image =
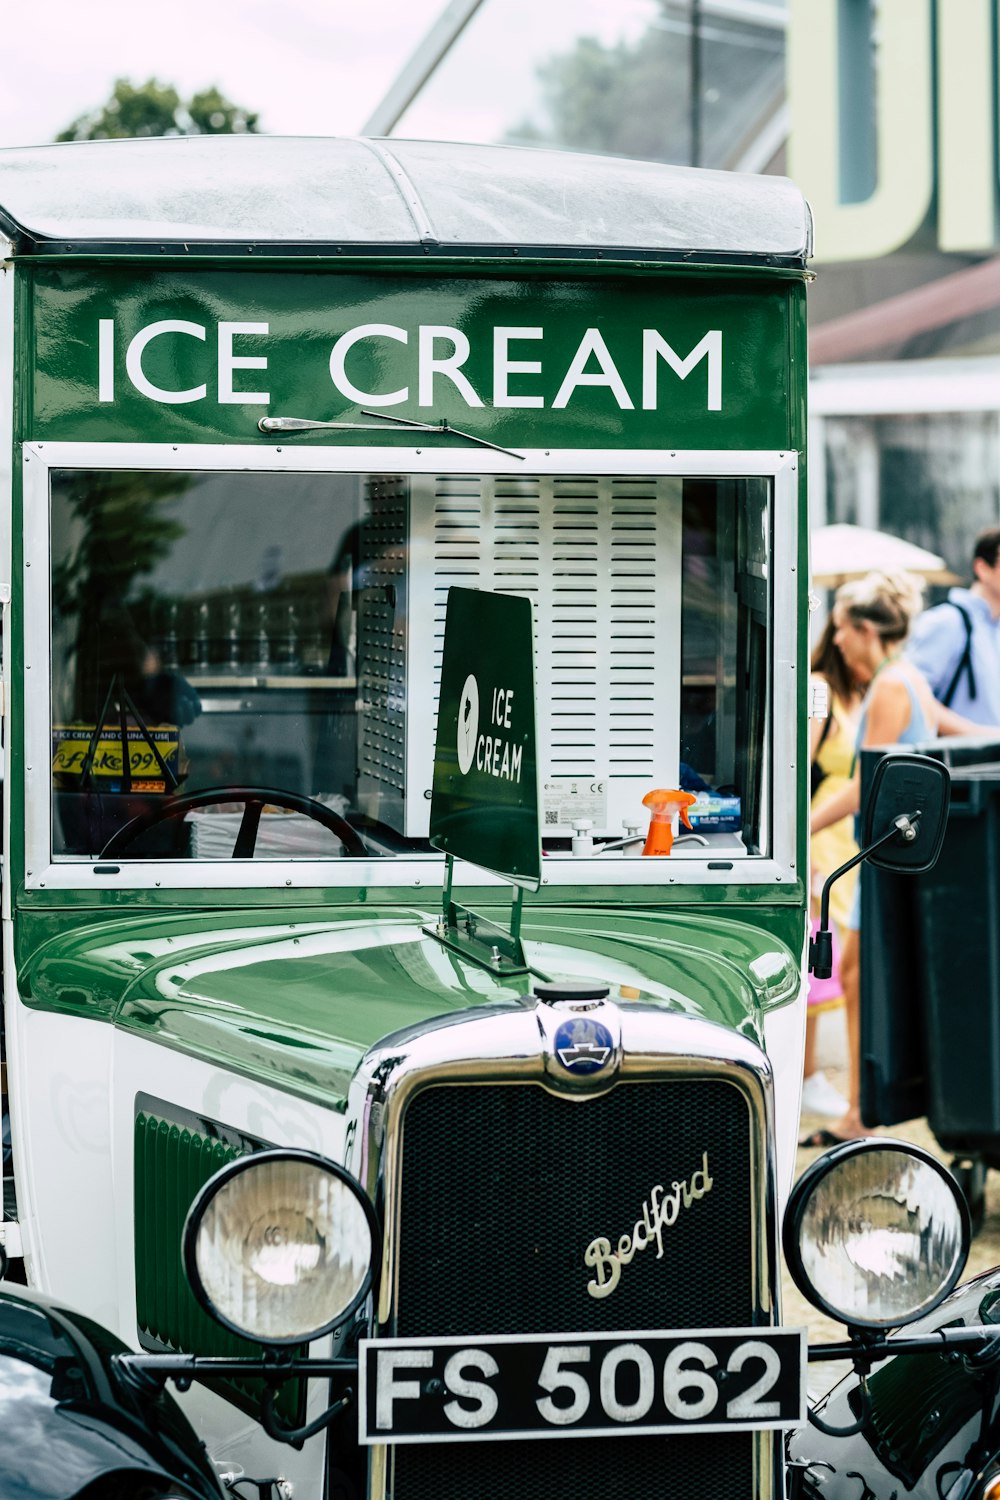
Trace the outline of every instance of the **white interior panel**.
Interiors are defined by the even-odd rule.
[[[409,501],[409,576],[405,582],[409,689],[405,714],[405,832],[409,837],[427,834],[433,763],[432,750],[448,589],[455,585],[527,595],[535,605],[538,732],[543,828],[549,835],[572,832],[564,812],[571,786],[585,799],[597,832],[620,833],[625,821],[643,823],[642,796],[656,786],[677,786],[680,694],[681,479],[671,476],[451,476],[413,476]],[[399,506],[398,492],[385,503]]]

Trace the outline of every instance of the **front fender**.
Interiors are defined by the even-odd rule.
[[[120,1486],[112,1491],[142,1500],[170,1494],[181,1500],[218,1500],[221,1492],[202,1445],[170,1395],[146,1399],[123,1386],[112,1370],[111,1357],[126,1348],[105,1329],[36,1293],[4,1284],[0,1291],[0,1496],[29,1500],[71,1500],[103,1478]]]
[[[979,1435],[984,1398],[991,1400],[998,1372],[973,1358],[942,1348],[941,1353],[900,1354],[875,1365],[869,1378],[871,1418],[860,1433],[847,1437],[831,1437],[808,1424],[790,1434],[789,1457],[795,1464],[812,1464],[805,1474],[804,1493],[808,1500],[941,1500],[949,1481],[956,1478]],[[1000,1323],[1000,1269],[993,1269],[959,1286],[932,1314],[900,1331],[899,1337],[930,1333],[945,1327]],[[826,1425],[846,1428],[856,1424],[861,1413],[859,1380],[852,1372],[816,1406]],[[990,1461],[1000,1465],[1000,1444]]]

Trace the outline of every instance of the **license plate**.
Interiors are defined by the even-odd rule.
[[[630,1333],[387,1339],[361,1341],[359,1356],[359,1437],[364,1444],[606,1435],[610,1432],[668,1433],[793,1427],[805,1420],[805,1330],[743,1329]]]

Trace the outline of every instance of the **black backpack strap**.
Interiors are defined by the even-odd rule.
[[[825,779],[827,774],[820,765],[818,757],[823,745],[829,734],[833,724],[833,715],[831,711],[824,720],[822,730],[816,745],[816,750],[811,762],[810,773],[810,798],[814,797],[817,791]]]
[[[957,609],[963,621],[965,629],[965,641],[964,648],[955,671],[945,692],[939,700],[946,708],[950,706],[963,673],[967,672],[968,678],[970,700],[974,701],[978,695],[971,651],[973,629],[971,617],[965,607],[954,600],[947,600],[946,603]]]

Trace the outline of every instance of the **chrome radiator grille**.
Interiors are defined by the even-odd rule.
[[[396,1336],[599,1331],[748,1326],[759,1320],[755,1284],[750,1112],[745,1095],[723,1079],[686,1076],[668,1080],[623,1082],[603,1096],[580,1100],[557,1097],[537,1084],[435,1085],[415,1094],[403,1122],[393,1327]],[[395,1448],[391,1484],[393,1500],[576,1500],[617,1495],[694,1500],[753,1493],[753,1434],[533,1442],[527,1455],[522,1444],[428,1445]],[[662,1259],[655,1243],[634,1255],[610,1296],[593,1298],[583,1251],[600,1235],[613,1245],[632,1231],[654,1187],[689,1182],[706,1158],[712,1186],[664,1227]]]

